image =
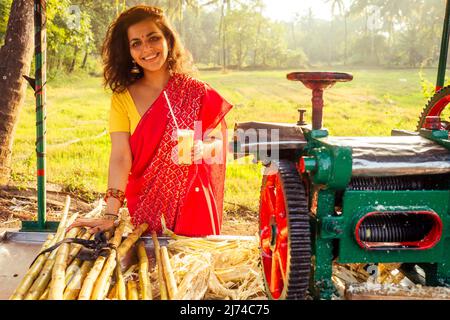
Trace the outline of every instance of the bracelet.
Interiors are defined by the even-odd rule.
[[[114,214],[110,213],[105,213],[104,215],[106,219],[113,221],[114,228],[115,227],[116,227],[120,224],[120,220],[119,215]],[[115,218],[112,218],[113,217]]]
[[[118,214],[108,213],[103,214],[106,216],[110,215],[108,216],[115,216],[113,217],[117,218],[120,216]]]
[[[116,199],[120,202],[121,207],[123,206],[125,199],[125,193],[122,191],[118,189],[112,188],[108,188],[104,197],[105,204],[109,198],[112,197]]]

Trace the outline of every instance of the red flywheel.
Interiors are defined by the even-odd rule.
[[[272,162],[271,166],[266,168],[261,189],[260,202],[260,223],[261,257],[264,279],[268,296],[272,299],[306,299],[311,267],[311,242],[308,201],[303,183],[293,162],[282,160],[277,162]]]
[[[445,115],[449,115],[444,113],[444,112],[450,101],[450,86],[447,86],[438,91],[429,101],[425,107],[420,117],[418,124],[417,130],[424,128],[425,124],[426,118],[430,116],[437,116],[441,117],[441,125],[440,129],[446,130],[450,130],[450,123],[448,119],[444,119]]]

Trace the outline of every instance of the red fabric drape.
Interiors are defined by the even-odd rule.
[[[197,133],[197,138],[220,124],[223,138],[222,159],[219,163],[200,163],[189,165],[179,165],[173,161],[173,155],[177,142],[174,138],[176,127],[163,94],[160,95],[142,118],[130,139],[133,161],[126,191],[127,202],[132,221],[135,225],[145,222],[149,224],[149,231],[161,232],[161,214],[165,218],[167,227],[179,234],[193,236],[201,236],[220,232],[222,217],[226,154],[226,125],[223,117],[233,107],[214,90],[204,83],[184,75],[175,74],[170,79],[165,89],[172,106],[179,129],[194,129],[195,121],[201,121],[202,131]],[[215,228],[211,227],[214,220]]]

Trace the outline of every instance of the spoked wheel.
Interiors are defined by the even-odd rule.
[[[418,131],[423,128],[424,128],[425,124],[426,117],[431,116],[437,116],[441,117],[441,124],[440,129],[446,130],[450,130],[450,123],[443,118],[450,116],[446,109],[450,101],[450,86],[446,86],[435,94],[430,100],[425,107],[420,117],[417,129]]]
[[[308,201],[303,183],[294,164],[290,161],[282,160],[278,162],[272,162],[271,166],[266,168],[261,189],[260,202],[260,220],[261,258],[267,295],[272,299],[306,299],[311,265],[311,244]]]

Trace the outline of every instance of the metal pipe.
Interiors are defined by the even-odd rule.
[[[449,45],[449,41],[450,35],[449,37],[450,27],[450,0],[447,0],[446,5],[445,17],[444,22],[442,39],[440,56],[439,61],[438,74],[436,88],[436,92],[444,87],[447,62]]]
[[[37,189],[38,211],[38,227],[43,230],[46,225],[46,160],[45,156],[46,146],[45,136],[46,132],[46,127],[45,123],[46,117],[46,0],[34,0],[35,41],[35,72],[36,104],[36,144],[37,166]]]

